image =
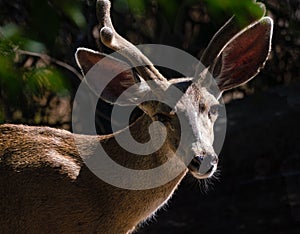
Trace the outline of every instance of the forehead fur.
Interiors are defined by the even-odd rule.
[[[201,103],[206,105],[207,106],[211,106],[219,103],[217,99],[210,93],[206,87],[200,87],[196,84],[194,83],[190,85],[186,92],[186,95],[190,101],[196,104],[200,104]]]
[[[195,119],[199,112],[199,106],[200,104],[204,104],[207,109],[209,109],[209,107],[220,103],[218,101],[214,96],[204,87],[200,87],[196,84],[191,82],[190,81],[188,87],[186,82],[183,82],[183,83],[173,83],[177,88],[179,84],[181,85],[178,87],[185,87],[185,90],[180,90],[185,94],[178,101],[174,110],[178,113],[183,111],[186,115],[190,115],[192,116],[196,114]]]
[[[206,105],[214,105],[219,103],[218,101],[213,94],[210,93],[206,87],[201,87],[199,84],[193,83],[193,78],[188,77],[186,78],[181,78],[173,79],[169,80],[169,84],[170,83],[180,90],[181,92],[185,93],[185,98],[183,99],[187,99],[186,101],[192,102],[195,104],[203,103]]]

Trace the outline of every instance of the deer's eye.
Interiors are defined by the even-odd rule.
[[[217,116],[219,111],[219,105],[214,105],[213,107],[212,105],[208,113],[210,119],[211,119]]]
[[[199,111],[200,113],[204,113],[206,110],[206,105],[202,103],[200,103],[199,106]]]

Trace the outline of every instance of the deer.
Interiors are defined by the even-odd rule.
[[[208,68],[193,77],[167,80],[139,49],[116,32],[112,23],[110,13],[111,4],[109,0],[97,0],[97,15],[101,26],[100,37],[103,44],[126,58],[126,62],[86,48],[78,48],[75,56],[78,64],[84,75],[101,60],[106,59],[104,69],[116,69],[121,71],[105,89],[100,98],[115,105],[119,105],[117,97],[130,86],[144,82],[144,86],[134,91],[135,99],[144,94],[162,95],[156,90],[165,90],[171,86],[180,89],[184,93],[173,108],[162,103],[150,101],[137,105],[144,113],[126,128],[108,135],[89,135],[73,133],[69,131],[47,127],[43,127],[9,124],[0,124],[0,233],[82,233],[129,234],[136,230],[140,223],[152,217],[156,211],[165,205],[187,173],[191,173],[197,180],[211,178],[217,169],[218,157],[213,148],[213,127],[218,114],[215,109],[223,92],[241,85],[252,79],[264,66],[271,49],[273,22],[270,17],[262,17],[241,30],[233,24],[233,19],[229,20],[215,35],[206,49],[200,61]],[[84,162],[86,158],[93,157],[98,144],[101,144],[111,158],[126,167],[138,170],[154,168],[172,159],[173,164],[167,169],[171,171],[177,166],[183,164],[182,171],[170,181],[158,187],[138,190],[124,189],[107,183],[93,173]],[[148,142],[150,137],[147,129],[155,120],[163,123],[156,128],[166,128],[166,139],[158,150],[148,155],[134,155],[121,147],[116,140],[116,136],[121,138],[129,133],[140,142]],[[178,117],[181,113],[188,125],[184,150],[176,151],[180,137],[180,124]],[[204,83],[207,70],[214,76],[219,92],[214,94]],[[187,155],[192,159],[187,166],[181,161]],[[129,105],[135,105],[132,96],[123,102]],[[88,86],[92,88],[102,83],[96,81]],[[79,154],[78,145],[83,149]],[[132,70],[128,63],[136,67]],[[142,63],[146,66],[136,66]],[[102,79],[99,73],[98,81]]]

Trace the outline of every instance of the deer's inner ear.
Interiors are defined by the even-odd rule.
[[[264,66],[270,52],[273,27],[273,23],[272,19],[268,17],[264,17],[259,21],[245,29],[233,38],[223,49],[216,61],[217,61],[213,73],[216,77],[218,85],[221,91],[232,89],[245,83],[254,77]]]
[[[83,75],[86,75],[89,70],[96,64],[101,60],[106,57],[106,55],[86,48],[78,48],[75,55],[76,61],[79,67],[81,68]]]
[[[150,90],[150,88],[144,80],[140,77],[137,78],[130,66],[126,63],[113,57],[84,48],[79,48],[76,53],[76,58],[77,62],[83,73],[86,78],[85,81],[87,82],[88,86],[93,92],[97,96],[99,95],[105,101],[113,104],[124,105],[136,105],[143,96],[147,94]],[[118,99],[122,93],[129,88],[131,88],[128,95],[124,96],[121,101]]]

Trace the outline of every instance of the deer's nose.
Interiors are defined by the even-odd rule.
[[[193,158],[188,168],[194,172],[201,174],[199,175],[203,175],[210,174],[216,168],[218,161],[218,156],[214,154],[210,154],[205,156],[199,155],[198,157],[198,155]]]

